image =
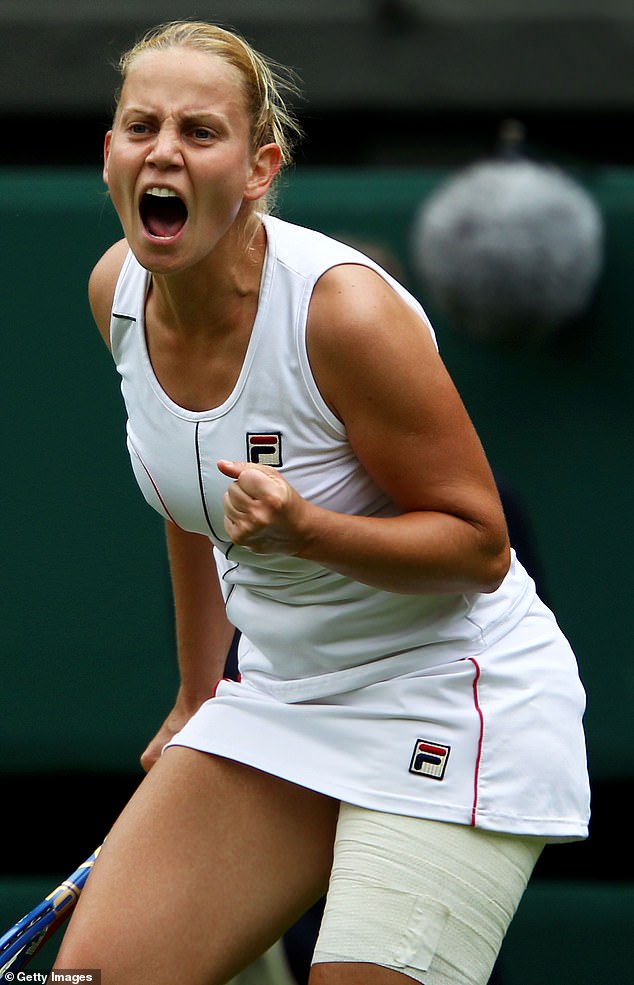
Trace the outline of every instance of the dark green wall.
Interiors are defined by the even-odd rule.
[[[111,359],[92,323],[86,297],[87,276],[101,252],[120,232],[97,174],[38,172],[0,176],[3,336],[1,365],[3,476],[2,540],[5,578],[2,596],[2,688],[0,692],[0,770],[71,768],[133,768],[149,732],[167,710],[175,687],[167,577],[162,548],[162,523],[143,504],[131,478],[124,444],[122,407]]]
[[[131,476],[124,444],[124,418],[115,371],[92,323],[86,300],[86,283],[91,266],[120,231],[97,172],[36,170],[0,173],[0,246],[2,257],[2,537],[4,578],[1,600],[0,772],[49,769],[132,769],[145,742],[169,708],[176,686],[168,581],[161,521],[145,506]],[[429,304],[445,359],[479,431],[496,472],[520,494],[529,516],[544,573],[544,588],[576,650],[589,696],[587,727],[593,774],[602,778],[632,776],[634,744],[630,710],[634,702],[634,675],[630,638],[631,559],[634,528],[630,507],[634,470],[633,326],[634,172],[598,170],[582,177],[604,213],[607,234],[605,271],[590,311],[560,339],[537,350],[502,351],[478,344],[455,332]],[[384,245],[397,256],[409,287],[425,301],[409,260],[409,239],[415,209],[444,176],[443,172],[412,171],[300,171],[288,178],[279,203],[281,215],[342,237]]]

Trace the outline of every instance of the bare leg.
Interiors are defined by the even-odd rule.
[[[332,851],[338,808],[336,801],[239,764],[182,747],[173,747],[154,766],[114,826],[97,861],[60,949],[55,968],[100,968],[106,985],[221,985],[278,939],[282,932],[325,891],[332,862]]]

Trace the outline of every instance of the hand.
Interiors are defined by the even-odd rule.
[[[283,478],[276,469],[269,466],[222,460],[216,464],[223,474],[235,480],[224,495],[225,530],[233,542],[256,553],[295,555],[300,551],[304,543],[305,520],[311,506]]]
[[[186,723],[193,714],[193,710],[187,711],[180,707],[180,697],[159,730],[150,742],[141,756],[141,765],[147,773],[160,758],[163,748]]]

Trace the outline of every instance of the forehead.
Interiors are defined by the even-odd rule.
[[[207,106],[245,109],[245,85],[241,71],[220,55],[186,46],[180,46],[161,50],[150,50],[139,53],[130,64],[119,102],[119,108],[124,107],[128,102],[142,98],[151,100],[153,104],[164,102],[195,102],[201,108]]]

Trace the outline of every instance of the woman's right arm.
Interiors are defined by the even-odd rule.
[[[141,759],[144,769],[149,770],[160,756],[162,748],[212,694],[215,684],[223,675],[227,657],[235,630],[227,618],[211,544],[206,536],[188,532],[167,521],[166,532],[174,604],[177,648],[180,676],[180,685],[175,705],[157,734],[149,744]]]
[[[177,650],[181,681],[175,705],[156,735],[151,741],[141,757],[142,766],[148,771],[160,756],[162,748],[211,694],[216,682],[222,677],[235,630],[226,618],[224,601],[220,587],[211,544],[207,537],[186,531],[167,521],[166,532],[175,614]],[[98,262],[91,275],[89,283],[89,299],[93,316],[106,345],[110,345],[110,323],[114,294],[119,274],[128,252],[128,242],[121,240],[113,245]]]

